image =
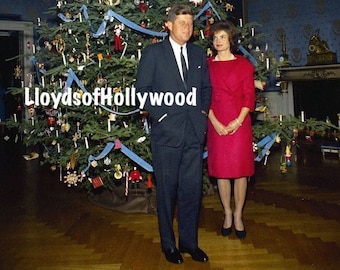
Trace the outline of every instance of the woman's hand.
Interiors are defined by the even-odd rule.
[[[220,122],[216,117],[212,109],[210,109],[209,112],[208,117],[214,128],[217,134],[221,135],[220,136],[224,135],[228,135],[229,133],[227,127]]]
[[[231,135],[235,133],[242,125],[242,124],[237,118],[235,119],[230,122],[229,123],[226,127],[226,131]]]
[[[226,126],[224,126],[221,122],[217,121],[214,123],[213,124],[213,125],[216,131],[220,136],[224,135],[228,135],[229,133]]]

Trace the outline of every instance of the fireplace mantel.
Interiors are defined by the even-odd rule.
[[[330,64],[328,65],[307,66],[295,67],[285,67],[279,68],[280,76],[281,77],[277,79],[281,82],[281,92],[264,92],[265,97],[266,95],[269,111],[269,116],[282,115],[291,115],[295,116],[295,113],[298,114],[295,109],[294,98],[294,82],[303,81],[317,81],[336,80],[340,80],[340,64]],[[306,93],[308,90],[306,87]]]
[[[330,65],[305,66],[297,67],[293,67],[279,68],[280,76],[280,81],[296,81],[317,80],[340,79],[340,64],[332,64]]]

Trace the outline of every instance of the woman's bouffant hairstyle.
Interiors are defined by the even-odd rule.
[[[228,34],[230,43],[230,48],[232,53],[235,53],[238,49],[238,34],[237,29],[232,22],[225,20],[215,21],[211,26],[210,31],[210,36],[209,36],[211,44],[213,43],[213,38],[216,33],[223,30],[224,31]],[[214,50],[213,44],[212,46],[212,50],[216,53],[215,48]]]

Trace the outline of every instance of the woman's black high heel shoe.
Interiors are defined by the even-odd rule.
[[[246,230],[245,229],[241,231],[235,229],[235,233],[238,238],[242,240],[243,239],[245,239],[246,235]]]
[[[222,236],[227,236],[231,234],[232,232],[232,226],[228,228],[224,228],[222,224],[221,232]]]
[[[238,238],[242,240],[243,239],[245,239],[247,233],[246,232],[245,226],[244,229],[241,231],[236,229],[236,226],[235,228],[235,233]]]
[[[242,239],[246,238],[247,232],[245,226],[242,231],[237,230],[235,226],[235,233],[238,238],[242,240]]]
[[[233,215],[232,218],[232,225],[228,228],[224,228],[222,224],[221,231],[222,236],[227,236],[231,234],[232,233],[233,219]]]

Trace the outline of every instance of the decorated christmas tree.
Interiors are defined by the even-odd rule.
[[[147,112],[141,111],[135,93],[134,82],[139,59],[144,48],[149,44],[160,41],[167,36],[166,15],[169,9],[176,1],[155,0],[151,1],[138,0],[128,2],[117,0],[69,0],[57,1],[57,5],[48,10],[49,15],[56,18],[56,23],[51,25],[39,20],[37,25],[38,39],[32,46],[32,51],[29,57],[32,64],[32,73],[23,75],[30,79],[20,87],[11,89],[14,95],[21,97],[22,107],[7,121],[7,126],[16,130],[27,146],[40,146],[41,162],[51,164],[51,169],[58,172],[59,178],[69,186],[81,186],[89,191],[101,186],[111,190],[118,184],[125,183],[128,189],[128,181],[137,182],[152,178],[152,164],[149,137],[151,127]],[[255,24],[250,23],[245,25],[241,18],[234,14],[235,9],[242,8],[221,0],[208,2],[194,1],[184,1],[191,5],[195,15],[194,34],[192,40],[207,49],[207,57],[211,52],[208,39],[210,26],[214,21],[228,18],[238,26],[240,33],[240,52],[256,66],[256,77],[260,83],[259,89],[263,84],[259,81],[266,81],[269,75],[276,72],[275,60],[265,45],[260,42],[261,34],[255,34]],[[291,123],[282,122],[278,124],[264,125],[260,132],[254,132],[255,141],[275,132],[286,133],[279,129],[291,130]]]
[[[18,134],[22,135],[24,143],[29,146],[39,146],[41,150],[41,162],[50,164],[52,170],[58,170],[60,179],[69,186],[80,186],[90,190],[102,185],[110,190],[118,183],[130,180],[135,167],[144,179],[150,179],[147,175],[153,173],[149,140],[150,127],[147,113],[140,110],[135,94],[134,84],[137,67],[142,51],[147,45],[164,39],[167,35],[165,20],[167,12],[174,1],[146,1],[122,2],[118,0],[94,0],[90,1],[70,0],[58,1],[56,5],[48,10],[49,15],[56,18],[56,23],[51,25],[39,20],[36,29],[39,38],[31,47],[32,73],[26,74],[30,80],[19,88],[12,88],[12,93],[18,97],[22,104],[7,123],[9,128],[16,128]],[[195,33],[193,40],[208,48],[207,36],[211,22],[221,18],[218,11],[226,18],[227,13],[224,2],[216,4],[198,2],[189,3],[195,12]]]

